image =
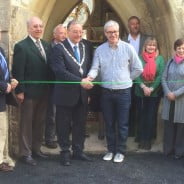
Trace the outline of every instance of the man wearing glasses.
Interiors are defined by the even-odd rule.
[[[103,160],[108,161],[112,160],[117,163],[119,162],[123,162],[126,149],[126,142],[128,134],[128,125],[129,109],[131,102],[131,94],[132,80],[139,76],[142,71],[142,66],[137,54],[133,47],[129,44],[119,39],[119,24],[116,22],[111,20],[106,23],[104,27],[104,31],[107,41],[101,45],[96,49],[94,57],[92,66],[88,75],[88,80],[91,81],[100,73],[102,84],[101,83],[102,91],[102,95],[101,100],[102,110],[104,118],[106,125],[106,133],[107,145],[108,151],[103,158]]]

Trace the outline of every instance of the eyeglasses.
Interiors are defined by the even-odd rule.
[[[107,31],[106,33],[110,35],[115,34],[116,34],[120,31]]]

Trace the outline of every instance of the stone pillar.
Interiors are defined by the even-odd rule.
[[[0,18],[1,16],[0,23],[0,28],[2,33],[1,37],[0,45],[5,51],[6,56],[8,59],[9,64],[9,68],[11,68],[11,63],[12,63],[10,55],[11,51],[10,38],[10,32],[11,26],[10,28],[11,16],[11,4],[10,0],[5,0],[7,1],[0,1]],[[13,108],[9,106],[7,106],[7,111],[9,126],[9,145],[10,153],[18,153],[18,138],[17,140],[18,135],[17,131],[19,130],[17,127],[17,114],[18,116],[17,109],[15,108]]]
[[[0,46],[5,50],[6,54],[7,55],[8,55],[9,45],[9,36],[10,20],[10,0],[5,0],[7,1],[0,1],[0,18],[1,16],[0,23],[0,28],[2,33],[1,37],[2,36],[0,43]]]

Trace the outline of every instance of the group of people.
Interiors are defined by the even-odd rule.
[[[8,155],[7,145],[8,125],[5,112],[5,99],[8,93],[15,89],[16,97],[20,105],[20,160],[25,163],[33,166],[37,165],[36,157],[46,158],[49,157],[40,150],[44,132],[44,123],[45,125],[45,144],[50,148],[56,148],[55,134],[57,134],[57,140],[61,149],[60,156],[62,165],[69,166],[72,164],[71,160],[76,159],[84,161],[93,161],[90,157],[84,153],[85,130],[89,92],[95,85],[93,82],[98,75],[100,76],[101,94],[100,99],[102,112],[105,124],[105,134],[107,142],[107,153],[103,156],[103,160],[108,161],[112,160],[116,163],[121,163],[124,159],[126,151],[126,143],[129,133],[129,126],[131,120],[138,123],[134,125],[136,138],[140,149],[151,149],[151,145],[155,136],[158,106],[163,92],[163,103],[164,135],[164,153],[167,155],[174,155],[176,159],[184,156],[184,128],[183,107],[184,93],[183,80],[184,74],[183,70],[184,60],[184,39],[179,39],[175,41],[174,46],[175,53],[164,69],[164,60],[159,51],[157,41],[154,37],[141,34],[140,29],[140,21],[138,17],[133,16],[128,19],[128,25],[130,32],[127,38],[122,41],[119,36],[119,24],[115,21],[111,20],[106,22],[104,26],[104,33],[107,41],[101,44],[95,51],[93,56],[93,50],[90,42],[82,38],[83,32],[82,24],[72,20],[65,29],[62,25],[57,25],[53,32],[53,39],[51,45],[41,39],[44,29],[43,22],[37,17],[30,18],[27,23],[28,36],[23,40],[15,44],[14,50],[12,70],[12,75],[14,79],[10,80],[8,69],[5,58],[2,52],[0,54],[0,73],[1,77],[0,86],[0,117],[2,121],[0,131],[1,140],[0,143],[0,171],[7,171],[13,170],[13,163]],[[45,81],[51,81],[55,84],[46,84]],[[129,111],[132,116],[137,118],[129,118]],[[133,98],[135,106],[131,106],[132,100]],[[70,133],[73,137],[70,141]]]

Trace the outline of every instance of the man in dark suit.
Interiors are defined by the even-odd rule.
[[[56,141],[54,141],[56,133],[55,127],[56,127],[55,119],[56,109],[55,104],[53,104],[52,97],[53,97],[54,85],[50,83],[49,88],[48,106],[47,110],[45,124],[45,145],[49,148],[53,149],[57,148],[57,144]],[[66,38],[66,28],[61,24],[60,24],[56,26],[53,31],[53,38],[51,44],[50,44],[52,48],[59,43],[65,40]],[[50,71],[50,80],[55,80],[55,79],[54,75],[52,71]]]
[[[37,17],[33,17],[28,20],[27,24],[28,36],[23,40],[17,43],[14,48],[13,63],[12,71],[13,75],[20,83],[16,89],[16,95],[21,105],[20,131],[20,150],[21,160],[25,163],[31,165],[36,165],[36,161],[31,156],[44,158],[46,157],[40,150],[43,134],[43,129],[47,104],[47,85],[38,83],[37,84],[25,83],[23,82],[30,81],[43,81],[47,80],[48,75],[47,56],[48,45],[45,41],[41,40],[41,38],[44,29],[42,21]]]
[[[68,24],[67,28],[67,32],[68,38],[61,43],[56,45],[51,52],[50,65],[52,69],[55,74],[56,81],[63,81],[66,83],[60,84],[56,84],[55,87],[53,100],[56,105],[56,128],[59,144],[62,150],[61,153],[62,164],[66,166],[71,165],[70,156],[70,145],[69,136],[71,130],[72,132],[72,142],[73,158],[86,161],[92,161],[87,155],[83,153],[84,146],[85,132],[85,126],[87,114],[87,100],[88,96],[85,88],[92,86],[91,84],[85,84],[80,82],[86,82],[85,78],[89,70],[91,63],[90,54],[85,46],[81,41],[82,33],[82,27],[78,22],[73,21]],[[71,121],[72,123],[72,129],[71,126]]]
[[[129,33],[125,40],[127,42],[131,44],[135,49],[138,55],[140,55],[142,52],[143,45],[145,41],[148,36],[149,35],[143,34],[140,30],[140,23],[141,25],[140,19],[136,16],[132,16],[128,19],[128,23]]]
[[[148,35],[141,33],[140,28],[140,23],[141,25],[140,19],[136,16],[131,16],[130,18],[129,16],[128,23],[129,33],[125,40],[125,41],[129,43],[133,46],[136,51],[138,55],[141,55],[143,47],[143,45],[145,41],[148,36]],[[139,140],[139,124],[138,126],[136,115],[137,117],[136,102],[134,91],[134,84],[132,88],[132,94],[131,92],[132,99],[130,111],[129,120],[129,135],[132,136],[136,136],[135,141],[138,142]]]

